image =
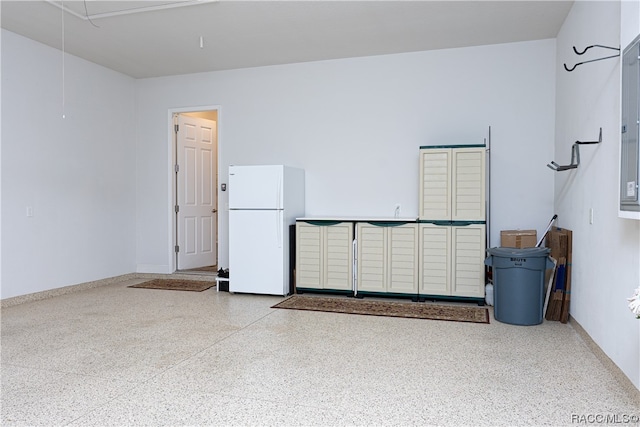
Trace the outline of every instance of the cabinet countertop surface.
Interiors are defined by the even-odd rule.
[[[352,222],[417,222],[417,217],[411,217],[410,218],[404,217],[356,217],[334,216],[327,216],[325,217],[306,217],[296,218],[296,221],[329,221]]]

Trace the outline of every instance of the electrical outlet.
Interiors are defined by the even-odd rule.
[[[593,224],[594,220],[594,212],[593,208],[590,208],[589,211],[589,224]]]
[[[27,206],[26,209],[26,216],[29,217],[33,217],[33,207],[29,206]]]

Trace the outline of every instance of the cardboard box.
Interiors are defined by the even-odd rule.
[[[551,257],[557,260],[561,257],[568,258],[569,256],[568,248],[569,246],[569,235],[566,230],[561,230],[556,227],[553,228],[555,229],[551,229],[547,235],[545,241],[545,245],[551,249],[550,254]]]
[[[535,247],[537,243],[537,230],[502,230],[501,233],[501,247],[520,248],[524,248]]]

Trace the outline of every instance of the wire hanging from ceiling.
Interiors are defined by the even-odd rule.
[[[93,22],[89,16],[87,6],[87,2],[88,1],[84,0],[84,4],[85,14],[86,19],[95,27],[97,28],[101,28]]]
[[[66,86],[66,57],[65,34],[65,13],[64,0],[61,0],[61,41],[62,63],[62,118],[65,119],[66,117],[66,104],[65,100]],[[99,28],[89,17],[88,14],[86,0],[84,0],[84,5],[86,17],[89,21],[94,27]]]

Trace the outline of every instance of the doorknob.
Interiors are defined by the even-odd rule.
[[[212,213],[217,213],[217,209],[212,209]]]

